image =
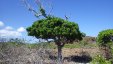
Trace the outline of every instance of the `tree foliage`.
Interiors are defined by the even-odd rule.
[[[39,10],[40,8],[40,13],[42,14],[39,14],[32,9],[30,10],[34,12],[36,17],[44,16],[42,17],[45,17],[41,19],[36,21],[31,25],[33,26],[28,27],[27,30],[29,36],[33,36],[37,38],[38,39],[40,38],[48,40],[46,39],[53,39],[58,48],[58,64],[62,64],[62,53],[61,55],[62,51],[62,46],[63,48],[64,44],[68,43],[71,43],[76,40],[77,40],[77,41],[82,39],[82,36],[85,36],[85,34],[80,32],[78,25],[79,24],[77,24],[73,22],[68,21],[67,19],[65,20],[61,18],[52,16],[53,15],[47,15],[45,9],[43,8],[42,7],[40,3],[38,0],[39,3],[38,3],[40,7]]]
[[[112,42],[113,34],[113,29],[106,29],[108,30],[104,30],[100,32],[99,32],[97,40],[99,45],[105,45],[111,42]]]
[[[49,39],[54,39],[55,41],[58,40],[58,41],[61,40],[59,41],[65,40],[65,42],[71,42],[75,40],[81,40],[83,35],[80,31],[78,26],[79,25],[73,22],[69,22],[69,21],[56,17],[50,16],[47,18],[41,19],[34,22],[33,25],[27,28],[28,34],[30,36],[35,36],[36,38]]]

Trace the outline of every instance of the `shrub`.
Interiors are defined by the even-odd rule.
[[[113,41],[112,37],[113,39],[113,29],[106,29],[108,30],[104,30],[100,32],[99,33],[97,39],[97,43],[99,46],[101,50],[101,51],[105,52],[103,53],[105,58],[109,60],[110,59],[112,58],[111,50],[111,46]]]
[[[106,60],[103,56],[99,55],[95,56],[97,57],[94,57],[91,63],[92,64],[111,64],[111,61],[110,60]]]
[[[113,29],[106,29],[108,30],[104,30],[100,32],[99,33],[97,39],[97,41],[98,45],[103,46],[105,46],[111,43],[112,41],[113,43],[112,39],[113,35]]]

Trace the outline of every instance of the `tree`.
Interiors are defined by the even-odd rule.
[[[105,49],[104,54],[104,55],[106,59],[110,59],[112,57],[111,54],[111,46],[113,42],[113,29],[106,29],[108,30],[104,30],[100,32],[99,33],[97,38],[97,42],[99,46],[103,48],[104,46],[104,51]]]
[[[53,39],[58,48],[58,64],[62,64],[62,47],[67,43],[72,43],[74,41],[82,40],[82,36],[85,36],[85,34],[80,32],[78,24],[77,24],[73,22],[68,21],[67,19],[65,20],[61,18],[53,16],[49,14],[46,14],[46,12],[44,8],[42,8],[42,6],[39,0],[36,0],[38,5],[39,5],[39,11],[41,12],[36,12],[35,10],[28,6],[30,5],[25,1],[27,0],[24,0],[24,2],[30,11],[34,12],[36,17],[38,17],[43,16],[44,18],[38,20],[33,23],[32,26],[31,26],[26,29],[28,33],[29,36],[33,36],[37,38],[37,39],[41,38],[46,40],[51,39]]]
[[[66,20],[56,17],[52,16],[47,16],[49,17],[45,18],[35,21],[32,26],[28,27],[27,30],[29,36],[33,36],[37,38],[38,40],[39,38],[46,39],[53,39],[58,48],[58,60],[61,64],[62,58],[62,54],[61,56],[62,51],[63,50],[61,50],[63,46],[67,43],[70,43],[76,40],[81,40],[82,38],[82,34],[79,30],[78,24],[74,23],[75,22],[70,22]]]

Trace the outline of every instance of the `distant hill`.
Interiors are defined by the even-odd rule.
[[[83,36],[83,41],[90,43],[95,43],[96,41],[96,37],[88,36],[84,37]]]

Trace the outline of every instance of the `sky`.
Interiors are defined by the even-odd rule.
[[[44,8],[45,8],[48,13],[52,8],[53,8],[51,12],[52,15],[63,18],[65,19],[65,15],[69,17],[69,21],[73,22],[78,23],[79,27],[82,32],[86,33],[87,36],[97,36],[100,31],[107,29],[113,29],[113,0],[41,0]],[[18,36],[25,37],[31,38],[32,37],[28,37],[27,34],[26,30],[25,30],[27,27],[32,25],[34,21],[38,20],[38,18],[36,18],[32,12],[28,11],[28,10],[22,2],[22,0],[0,0],[0,36],[15,37],[20,37]],[[27,0],[32,7],[36,10],[38,11],[38,8],[35,2],[35,0]]]

